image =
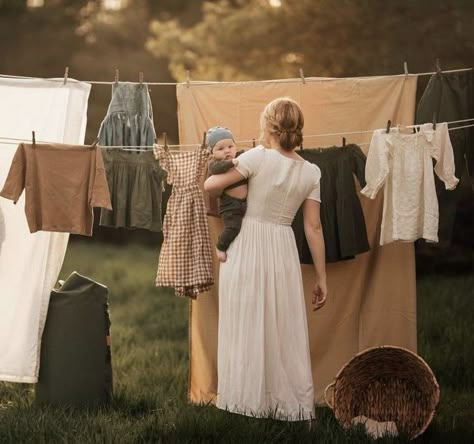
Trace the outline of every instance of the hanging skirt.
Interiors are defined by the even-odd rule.
[[[116,149],[107,149],[102,152],[111,198],[113,211],[101,210],[100,225],[107,226],[129,228],[141,228],[156,232],[161,231],[162,227],[161,209],[163,180],[166,174],[154,157],[152,151],[143,152],[123,151]]]

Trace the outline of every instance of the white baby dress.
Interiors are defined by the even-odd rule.
[[[436,162],[434,169],[438,177],[445,183],[446,189],[453,190],[459,181],[455,176],[455,168],[453,150],[449,136],[447,123],[439,123],[434,131],[432,123],[428,123],[420,126],[416,132],[408,132],[397,127],[392,128],[389,133],[382,129],[374,131],[368,154],[365,173],[367,186],[360,192],[373,200],[381,187],[385,185],[384,190],[383,216],[381,227],[380,246],[396,240],[411,241],[421,238],[438,243],[438,226],[439,212],[433,170],[433,158]]]

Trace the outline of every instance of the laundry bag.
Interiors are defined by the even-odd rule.
[[[112,373],[110,343],[110,320],[108,306],[108,288],[74,271],[59,289],[54,289],[51,293],[45,328],[42,336],[39,377],[35,390],[35,402],[39,404],[63,404],[75,406],[93,406],[105,404],[112,398]]]
[[[440,389],[434,374],[426,362],[416,354],[404,348],[392,346],[381,346],[364,350],[356,355],[342,367],[332,383],[327,386],[325,392],[325,398],[327,403],[333,410],[336,417],[344,428],[349,428],[354,423],[354,419],[363,417],[369,419],[373,423],[395,424],[397,431],[411,439],[415,438],[424,432],[432,420],[439,401]],[[328,395],[331,388],[333,393]]]

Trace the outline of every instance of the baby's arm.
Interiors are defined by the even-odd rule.
[[[208,164],[208,169],[209,173],[213,175],[217,174],[221,174],[225,173],[234,167],[234,160],[236,159],[231,159],[227,160],[211,160]]]

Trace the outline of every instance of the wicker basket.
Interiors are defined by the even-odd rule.
[[[345,429],[350,427],[352,418],[362,415],[380,422],[392,421],[396,424],[398,431],[413,439],[420,435],[426,430],[432,419],[439,401],[440,389],[433,372],[424,360],[414,353],[403,348],[391,346],[381,346],[368,349],[355,355],[339,372],[332,383],[327,386],[324,394],[327,403],[333,410],[336,417]],[[328,390],[333,387],[331,400],[328,400]]]

